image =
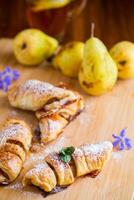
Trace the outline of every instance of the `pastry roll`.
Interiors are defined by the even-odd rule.
[[[57,138],[59,134],[63,131],[65,127],[68,123],[68,121],[64,118],[57,114],[56,114],[40,119],[39,124],[39,126],[41,134],[41,142],[43,143],[47,143]]]
[[[97,171],[99,172],[102,168],[107,159],[108,160],[110,155],[112,151],[112,145],[111,143],[106,141],[106,142],[95,144],[90,144],[81,146],[78,148],[76,148],[72,156],[74,156],[73,157],[76,167],[77,176],[79,176],[92,173]]]
[[[84,108],[84,104],[83,100],[81,96],[77,95],[77,99],[76,100],[65,105],[61,108],[58,111],[54,109],[47,111],[46,111],[43,109],[36,111],[36,117],[38,118],[39,122],[39,126],[41,134],[41,141],[42,143],[46,143],[51,141],[57,138],[59,134],[63,132],[64,129],[70,121],[74,119],[83,109]]]
[[[7,184],[15,180],[19,174],[22,167],[22,160],[16,155],[9,152],[0,152],[0,184]]]
[[[75,180],[78,177],[84,175],[88,175],[91,177],[95,177],[102,169],[102,168],[106,162],[109,158],[112,152],[113,146],[111,142],[106,141],[98,144],[84,145],[83,145],[74,149],[76,150],[73,152],[71,161],[68,163],[64,163],[66,162],[62,161],[59,153],[55,152],[48,155],[43,162],[44,163],[49,163],[44,166],[45,167],[39,167],[35,165],[32,169],[25,174],[23,180],[23,185],[25,186],[31,184],[32,184],[42,189],[46,192],[52,192],[55,188],[60,186],[60,187],[72,184]],[[35,172],[36,167],[37,169],[37,173]],[[54,172],[52,175],[52,171]],[[57,177],[57,179],[55,178],[53,177]],[[42,166],[42,162],[41,165]]]
[[[49,109],[49,107],[54,108],[52,109],[57,109],[63,105],[70,101],[75,100],[76,96],[75,95],[72,91],[62,88],[54,86],[53,85],[42,81],[36,80],[28,80],[23,84],[19,86],[14,86],[10,89],[8,93],[8,97],[10,104],[14,107],[15,107],[26,110],[36,111],[40,109],[44,106],[49,103],[48,108],[46,105],[46,109]]]
[[[29,150],[31,142],[32,136],[31,131],[27,124],[24,121],[20,120],[12,119],[8,119],[1,128],[0,133],[0,184],[8,184],[16,179],[20,172],[24,161],[26,156],[26,152]]]
[[[63,186],[71,184],[74,182],[74,176],[71,168],[69,164],[67,163],[63,163],[65,162],[61,161],[59,154],[54,152],[54,153],[49,154],[46,158],[47,159],[45,159],[48,164],[49,162],[50,167],[51,165],[52,167],[55,171],[57,175],[58,179],[58,184],[59,186]]]
[[[97,171],[101,170],[106,160],[109,159],[110,154],[112,150],[112,146],[109,142],[105,141],[107,142],[100,143],[96,146],[95,144],[87,145],[83,145],[81,148],[82,152],[83,151],[87,164],[89,172],[89,173],[94,171],[99,170]]]
[[[56,187],[57,181],[56,182],[56,177],[54,172],[45,161],[41,163],[36,165],[36,166],[26,173],[23,180],[23,184],[24,186],[29,185],[34,185],[42,189],[47,192],[49,192]]]
[[[42,143],[46,143],[51,141],[57,138],[60,133],[62,133],[67,124],[84,109],[84,102],[81,96],[76,92],[70,90],[65,87],[65,85],[54,86],[48,83],[42,81],[34,80],[28,80],[23,84],[19,86],[15,86],[10,89],[8,93],[8,98],[11,105],[18,108],[26,110],[36,111],[35,113],[37,118],[39,122],[39,126],[41,134],[41,141]]]

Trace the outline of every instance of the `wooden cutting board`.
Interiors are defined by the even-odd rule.
[[[77,80],[70,79],[64,76],[49,65],[44,63],[37,67],[26,67],[18,64],[13,55],[12,48],[12,41],[10,40],[1,39],[0,44],[0,65],[10,66],[18,69],[21,73],[20,82],[29,79],[37,79],[49,82],[55,84],[62,81],[70,85],[74,89],[80,92],[84,96],[86,103],[86,107],[83,113],[82,113],[67,127],[62,135],[54,142],[49,145],[48,149],[61,148],[62,146],[79,145],[85,143],[93,143],[105,140],[112,140],[112,133],[119,133],[122,128],[127,128],[127,136],[133,140],[134,136],[134,80],[122,81],[118,81],[113,90],[105,95],[98,97],[91,97],[87,95],[81,90]],[[94,179],[86,177],[77,179],[75,183],[62,192],[47,197],[48,200],[114,200],[129,200],[134,199],[133,193],[134,191],[134,149],[117,153],[113,153],[110,161],[106,165],[98,177]],[[41,195],[41,191],[34,188],[28,188],[23,191],[16,186],[4,187],[0,187],[0,200],[42,200],[45,198]],[[11,107],[8,102],[6,93],[0,92],[0,122],[1,124],[6,117],[17,117],[25,119],[29,124],[30,126],[34,127],[36,121],[33,113],[18,110]],[[26,170],[26,168],[22,170]]]

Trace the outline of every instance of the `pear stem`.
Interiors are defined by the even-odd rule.
[[[91,24],[91,37],[94,37],[95,27],[95,23],[93,21]]]

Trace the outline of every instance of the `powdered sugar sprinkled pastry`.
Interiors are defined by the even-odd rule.
[[[36,165],[24,175],[23,182],[23,186],[30,185],[34,185],[42,189],[46,192],[51,192],[57,188],[55,187],[60,187],[67,186],[73,183],[77,177],[85,175],[89,175],[90,177],[94,177],[98,175],[102,169],[102,168],[106,162],[110,157],[113,149],[113,146],[111,142],[105,141],[98,144],[85,145],[75,148],[74,152],[72,154],[71,159],[68,163],[61,160],[60,154],[57,152],[51,153],[45,158],[43,162]]]
[[[42,81],[34,80],[28,80],[23,84],[19,86],[15,86],[10,89],[8,93],[8,98],[11,105],[13,106],[21,109],[35,111],[36,117],[38,118],[39,122],[39,126],[41,134],[41,141],[42,143],[46,143],[51,141],[57,138],[59,134],[63,132],[64,129],[71,120],[73,119],[83,110],[84,106],[84,102],[82,96],[80,95],[76,92],[66,89],[66,87],[63,83],[58,86],[54,86],[51,84]]]
[[[22,165],[25,159],[27,151],[29,150],[31,143],[32,136],[31,131],[27,124],[24,121],[20,120],[12,119],[8,119],[1,128],[0,133],[0,184],[8,184],[16,179],[20,172],[22,167]]]

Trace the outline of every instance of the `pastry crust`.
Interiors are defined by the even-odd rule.
[[[27,124],[24,121],[20,120],[12,119],[8,119],[1,128],[0,133],[0,184],[8,184],[15,180],[19,174],[21,170],[23,162],[24,162],[26,156],[26,152],[29,150],[31,142],[32,136],[31,131]]]
[[[94,177],[98,175],[98,174],[102,169],[103,166],[109,158],[112,152],[113,146],[111,142],[106,141],[98,144],[84,145],[83,145],[77,148],[75,148],[75,150],[72,156],[74,162],[66,163],[61,160],[59,154],[55,152],[50,154],[46,157],[44,163],[45,161],[50,165],[47,165],[47,170],[44,166],[41,170],[36,170],[39,172],[37,173],[33,173],[33,172],[36,167],[36,166],[25,174],[24,176],[23,183],[24,186],[31,184],[35,185],[47,192],[51,192],[52,190],[58,186],[65,186],[73,183],[75,179],[76,178],[83,175],[89,175],[90,177]],[[50,175],[49,174],[49,170],[51,171],[52,170],[57,177],[57,180],[52,178],[54,177]],[[49,187],[49,189],[41,185],[49,184],[47,183],[50,182],[52,186]],[[48,176],[46,181],[45,178],[41,179],[42,173],[44,177]],[[77,171],[75,172],[77,173],[73,173],[73,170]],[[50,169],[48,170],[49,167]],[[32,169],[32,174],[31,172]]]
[[[54,86],[51,84],[42,81],[36,80],[28,80],[23,84],[19,86],[15,86],[10,89],[8,93],[8,98],[11,105],[13,106],[21,109],[35,111],[36,116],[39,121],[39,125],[41,134],[41,141],[42,143],[46,143],[51,141],[57,138],[60,133],[62,133],[67,124],[73,119],[83,110],[84,106],[84,102],[82,97],[76,92],[70,90],[66,88],[67,87],[63,84],[58,85],[60,86]]]
[[[3,152],[9,152],[16,155],[23,161],[25,160],[25,152],[23,148],[18,145],[13,143],[14,144],[10,143],[6,143],[6,144],[1,147],[0,146],[0,150],[1,154]]]
[[[22,160],[16,155],[9,152],[0,152],[0,171],[1,169],[0,180],[1,180],[0,183],[3,184],[7,184],[15,180],[20,172],[20,171],[22,167]]]
[[[56,173],[58,178],[58,184],[59,186],[63,186],[71,184],[74,182],[74,176],[70,166],[68,163],[65,163],[62,161],[61,160],[58,153],[52,153],[48,155],[45,160],[46,160],[47,164],[48,162],[50,166],[52,166]]]
[[[51,108],[58,108],[65,104],[66,104],[66,102],[74,100],[76,98],[74,94],[74,93],[69,90],[66,90],[62,88],[54,86],[53,85],[42,81],[36,80],[28,80],[23,84],[19,86],[13,86],[8,92],[8,97],[10,104],[14,107],[20,108],[20,109],[36,111],[40,109],[45,105],[52,100],[57,100],[57,102],[51,103]]]
[[[59,134],[63,131],[65,127],[68,123],[68,121],[59,115],[57,114],[53,114],[55,115],[51,115],[51,116],[40,119],[39,124],[41,135],[41,142],[43,143],[47,143],[57,138]]]
[[[94,144],[86,145],[81,146],[81,150],[83,151],[85,157],[85,161],[86,160],[89,172],[87,173],[91,173],[93,171],[101,170],[103,166],[106,161],[107,160],[108,160],[112,151],[112,147],[113,147],[111,143],[106,141],[102,143],[100,143],[97,145]]]
[[[10,142],[12,143],[16,142],[20,143],[25,150],[28,151],[30,147],[32,136],[31,131],[28,125],[22,120],[12,119],[8,119],[10,120],[7,120],[1,128],[0,133],[0,146],[6,143],[6,142]]]
[[[36,117],[37,117],[39,121],[39,125],[41,134],[41,141],[42,143],[46,143],[51,141],[57,138],[59,134],[63,132],[64,129],[70,121],[74,119],[83,109],[84,107],[84,103],[82,97],[77,94],[77,98],[75,101],[71,102],[70,102],[59,109],[58,111],[54,109],[50,110],[52,109],[46,111],[43,109],[36,111]]]
[[[23,184],[24,186],[29,185],[34,185],[42,189],[47,192],[49,192],[56,187],[56,182],[57,184],[56,177],[53,171],[45,161],[39,164],[35,165],[35,167],[33,168],[25,174],[23,181]]]

